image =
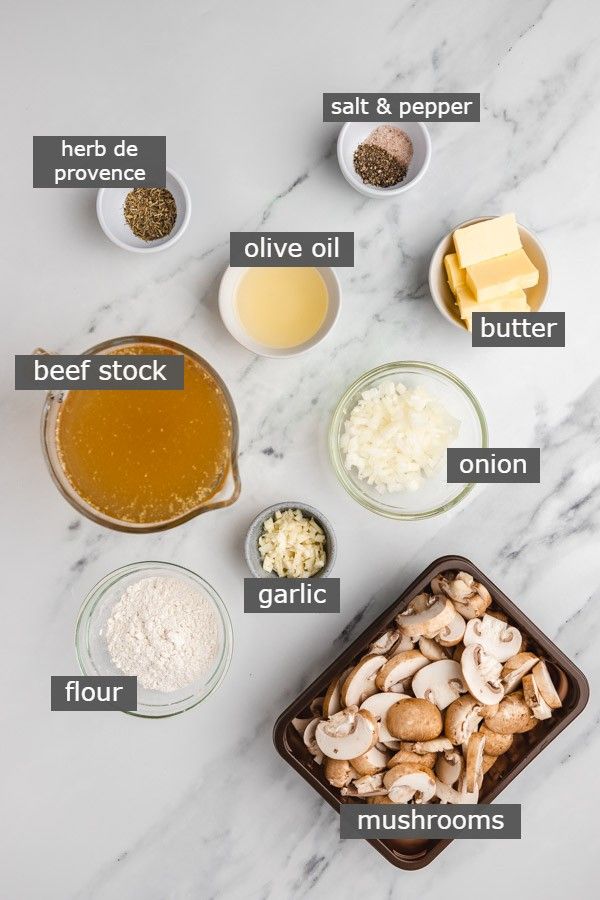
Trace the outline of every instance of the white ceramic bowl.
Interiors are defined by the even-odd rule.
[[[323,279],[328,293],[328,304],[326,316],[320,328],[312,338],[297,346],[284,348],[274,348],[255,341],[247,332],[243,326],[237,312],[236,299],[237,287],[249,267],[229,267],[223,273],[219,289],[219,311],[225,327],[240,344],[255,354],[271,358],[285,358],[299,355],[311,349],[320,343],[332,329],[338,318],[341,306],[341,290],[339,281],[334,269],[330,267],[315,267]]]
[[[454,251],[453,233],[456,229],[493,218],[491,215],[466,221],[457,226],[439,242],[432,256],[429,268],[429,287],[433,301],[444,318],[455,326],[469,334],[466,325],[460,317],[454,296],[448,284],[444,261],[445,256]],[[529,258],[539,271],[539,280],[536,286],[526,290],[527,300],[532,310],[536,312],[541,309],[549,293],[551,278],[549,261],[543,248],[536,236],[527,228],[518,224],[519,233],[523,247]]]
[[[144,241],[136,236],[131,230],[125,219],[123,210],[126,197],[132,187],[116,188],[101,188],[97,195],[96,209],[99,223],[107,237],[118,246],[131,252],[150,253],[165,250],[179,240],[188,226],[191,214],[191,200],[188,189],[182,179],[171,170],[166,169],[166,189],[170,191],[176,203],[177,217],[172,231],[165,237],[149,242]]]
[[[423,177],[429,165],[431,156],[431,143],[428,131],[422,123],[414,122],[395,122],[385,123],[363,122],[349,122],[342,127],[338,135],[337,148],[338,162],[343,175],[351,186],[360,193],[369,197],[382,199],[401,194],[415,186]],[[413,145],[413,156],[404,180],[395,187],[381,188],[365,184],[355,170],[353,160],[355,149],[379,124],[389,124],[402,130],[409,136]]]

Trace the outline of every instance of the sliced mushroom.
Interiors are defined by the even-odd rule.
[[[309,752],[315,759],[318,764],[323,763],[323,755],[316,740],[316,731],[318,726],[322,721],[320,718],[316,717],[309,722],[303,733],[303,741]]]
[[[477,731],[470,736],[465,757],[465,784],[467,792],[472,792],[479,789],[483,778],[483,759],[486,742],[486,736]]]
[[[379,690],[383,692],[394,690],[395,686],[401,685],[407,678],[411,678],[420,669],[429,664],[429,660],[421,653],[418,650],[412,649],[395,655],[381,666],[377,673],[376,680],[376,685]]]
[[[400,636],[395,644],[388,653],[388,658],[390,658],[401,653],[415,648],[415,644],[418,639],[405,634],[400,634]]]
[[[440,661],[448,658],[448,655],[444,648],[434,639],[423,636],[419,638],[418,644],[420,652],[431,661]]]
[[[384,787],[382,774],[366,775],[354,780],[349,786],[342,788],[341,793],[345,796],[378,797],[387,795],[387,788]]]
[[[376,640],[370,644],[369,650],[370,654],[378,654],[387,655],[398,641],[400,637],[400,633],[398,629],[389,629]]]
[[[447,659],[431,663],[420,669],[414,676],[412,682],[412,690],[416,697],[427,699],[436,705],[440,710],[444,710],[461,694],[466,692],[467,688],[462,676],[461,665],[453,660]]]
[[[342,708],[361,704],[366,698],[377,692],[376,681],[377,673],[388,660],[385,656],[378,654],[369,654],[361,659],[357,665],[353,668],[341,686],[340,697]]]
[[[332,759],[343,759],[350,760],[361,756],[377,743],[378,737],[378,728],[376,720],[368,710],[358,710],[356,706],[352,706],[337,713],[326,721],[319,722],[315,730],[315,739],[319,749],[324,755]]]
[[[495,715],[486,717],[485,722],[486,727],[492,731],[501,734],[517,734],[524,733],[536,726],[538,720],[532,715],[531,711],[525,702],[522,691],[516,691],[506,696],[501,702],[498,711]]]
[[[392,768],[396,765],[404,763],[409,763],[424,766],[431,769],[436,765],[437,753],[429,753],[419,754],[410,750],[401,749],[388,760],[387,767]]]
[[[435,773],[437,778],[445,784],[451,786],[457,782],[462,773],[464,766],[464,759],[462,753],[454,749],[448,750],[439,755],[435,767]]]
[[[478,799],[478,790],[469,794],[459,780],[458,790],[437,778],[435,794],[439,799],[441,804],[470,804],[477,803]]]
[[[390,800],[397,803],[406,803],[412,800],[416,803],[427,803],[434,796],[436,785],[434,773],[428,768],[409,763],[402,763],[388,770],[383,777],[383,783],[387,789]]]
[[[358,773],[354,770],[349,761],[345,760],[324,758],[324,775],[328,782],[334,787],[341,788],[349,784],[353,778],[358,777]]]
[[[479,644],[498,661],[503,663],[519,652],[522,642],[521,632],[516,628],[491,615],[487,614],[481,619],[475,618],[470,620],[466,627],[463,640],[465,648],[471,645]]]
[[[314,717],[306,718],[297,718],[292,719],[292,724],[296,731],[302,736],[304,733],[308,725],[313,721]]]
[[[431,586],[434,593],[442,593],[451,599],[455,605],[456,610],[466,619],[471,619],[482,615],[491,603],[491,596],[484,586],[467,573],[460,572],[455,575],[451,573],[444,573],[433,579]]]
[[[482,770],[484,775],[490,770],[497,761],[499,757],[490,755],[484,753],[483,760],[483,768]]]
[[[455,610],[452,618],[448,624],[442,629],[436,637],[436,641],[443,647],[453,647],[457,645],[462,641],[466,626],[466,621],[459,612]]]
[[[545,660],[541,660],[533,669],[533,675],[542,698],[551,709],[557,709],[562,706],[562,702],[558,693],[554,685],[547,666]]]
[[[319,697],[312,700],[309,707],[313,717],[323,718],[323,705],[324,697]]]
[[[406,611],[396,617],[396,621],[402,633],[411,636],[418,637],[422,636],[433,637],[450,622],[454,615],[454,608],[451,601],[442,597],[432,597],[428,595],[419,595],[427,597],[427,606],[423,609],[417,610],[413,602]]]
[[[504,697],[504,689],[500,680],[501,664],[479,644],[473,644],[465,647],[460,663],[465,681],[471,694],[482,704],[489,705],[498,703]]]
[[[462,696],[453,702],[446,710],[444,734],[455,745],[461,745],[467,742],[471,734],[476,731],[482,719],[481,706],[473,696],[468,694]]]
[[[333,679],[329,685],[323,700],[323,717],[328,718],[342,709],[340,694],[342,686],[348,676],[352,671],[352,667],[347,669],[339,676]]]
[[[442,752],[446,750],[451,750],[453,746],[450,740],[445,737],[438,737],[430,740],[410,742],[403,742],[402,749],[412,750],[413,751],[420,754],[432,752],[435,753]]]
[[[529,672],[539,660],[535,654],[527,652],[519,652],[507,660],[504,665],[501,672],[501,678],[504,688],[506,694],[510,693],[521,685],[523,676]]]
[[[427,700],[419,698],[407,698],[390,707],[386,719],[386,725],[392,736],[404,741],[426,741],[438,737],[442,730],[442,717],[439,709]]]
[[[386,768],[389,756],[388,753],[380,751],[374,746],[368,750],[365,754],[351,760],[350,762],[352,766],[360,776],[372,775],[382,771]]]
[[[387,743],[395,740],[387,728],[386,721],[386,717],[390,708],[402,699],[409,699],[402,695],[394,693],[377,693],[366,699],[361,705],[361,709],[366,709],[374,716],[379,726],[379,741],[383,743],[387,746]]]
[[[523,677],[523,692],[524,700],[537,720],[545,720],[551,718],[552,714],[552,710],[541,695],[537,682],[533,674],[528,674]]]
[[[486,736],[486,740],[485,751],[486,755],[497,757],[502,755],[509,750],[513,742],[513,734],[501,734],[494,732],[482,723],[478,732]]]

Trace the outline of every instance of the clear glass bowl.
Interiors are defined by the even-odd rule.
[[[386,364],[365,373],[348,388],[337,405],[329,430],[329,451],[337,477],[349,494],[364,507],[380,515],[399,520],[414,521],[439,515],[460,503],[473,490],[474,484],[447,484],[445,461],[441,464],[438,471],[424,482],[423,486],[416,491],[381,494],[373,487],[358,479],[355,469],[349,470],[345,466],[341,444],[344,423],[363,392],[391,379],[413,389],[420,385],[440,402],[449,413],[460,421],[459,435],[450,446],[477,448],[488,447],[488,433],[486,420],[480,404],[469,388],[452,373],[430,363],[407,361]]]
[[[114,676],[124,674],[112,664],[105,637],[106,625],[114,606],[128,586],[144,578],[160,576],[191,581],[212,603],[218,619],[219,637],[219,651],[212,668],[191,684],[176,691],[165,693],[144,688],[138,684],[138,708],[129,714],[143,717],[156,718],[172,716],[183,712],[199,704],[221,684],[229,667],[233,648],[233,632],[228,612],[221,598],[211,585],[192,571],[170,563],[149,561],[131,564],[111,572],[96,585],[85,599],[77,619],[75,640],[77,657],[82,673],[86,675]]]

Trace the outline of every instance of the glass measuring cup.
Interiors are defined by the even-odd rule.
[[[68,391],[50,391],[47,395],[42,413],[41,434],[43,452],[53,481],[65,499],[80,513],[100,525],[128,533],[145,533],[161,531],[183,523],[207,511],[231,506],[238,498],[241,488],[238,466],[238,419],[231,395],[218,373],[200,356],[185,346],[166,339],[138,335],[117,338],[100,343],[81,354],[85,356],[109,353],[135,345],[148,344],[180,353],[197,363],[210,374],[220,389],[227,407],[231,424],[231,432],[228,450],[227,471],[220,487],[213,496],[180,514],[160,521],[139,523],[115,518],[93,506],[78,494],[67,476],[60,458],[57,439],[57,428],[59,411]],[[48,352],[43,350],[36,350],[37,354]]]

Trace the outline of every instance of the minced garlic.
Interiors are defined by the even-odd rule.
[[[263,569],[269,573],[274,572],[280,577],[304,578],[313,576],[323,568],[326,560],[325,545],[325,535],[322,529],[313,518],[307,519],[300,510],[287,509],[277,512],[263,523],[263,530],[258,543]]]

